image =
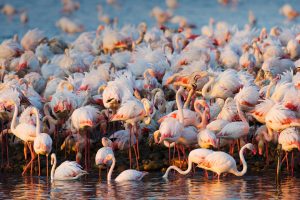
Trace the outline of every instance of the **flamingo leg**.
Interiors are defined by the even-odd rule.
[[[180,148],[182,153],[183,153],[183,158],[184,160],[183,161],[187,163],[188,163],[188,159],[187,159],[185,150],[184,146],[180,146],[182,147]]]
[[[33,148],[31,143],[29,143],[29,145],[31,153],[31,157],[34,157],[35,159],[35,156]],[[33,172],[33,166],[34,162],[32,160],[31,165],[31,169],[30,173],[32,176]]]
[[[175,152],[176,148],[175,150],[176,146],[176,143],[173,148],[173,165],[174,163],[175,156]]]
[[[85,136],[85,170],[88,170],[87,162],[88,152],[86,151],[88,151],[87,147],[88,149],[87,144],[87,133],[86,130],[84,134]]]
[[[268,153],[269,155],[268,148],[268,142],[266,142],[265,145],[266,151],[265,149],[266,153],[266,164],[268,167],[269,163],[269,157]]]
[[[47,170],[46,173],[48,178],[48,170],[49,172],[48,166],[49,168],[48,161],[48,154],[46,154],[46,162]]]
[[[170,143],[168,149],[170,150],[168,151],[169,157],[169,165],[171,165],[171,159],[170,161],[171,154],[171,150]]]
[[[31,167],[32,165],[33,160],[34,162],[35,156],[34,151],[33,153],[31,146],[30,148],[30,143],[29,145],[28,143],[31,154],[31,159],[29,163],[27,164],[22,173],[22,176],[24,176],[30,165]]]
[[[137,150],[138,160],[140,158],[139,149],[138,133],[138,126],[136,125],[134,125],[135,132],[136,142],[136,146]]]
[[[287,169],[288,173],[289,171],[289,165],[288,156],[288,152],[286,152],[286,157]]]
[[[91,132],[87,131],[87,138],[88,150],[87,148],[88,155],[87,159],[88,163],[87,162],[88,168],[89,170],[90,166],[90,133]]]
[[[132,140],[132,127],[130,127],[129,130],[130,134],[129,132],[130,137],[129,146],[129,154],[130,166],[130,170],[132,167],[132,156],[131,152]]]
[[[139,171],[139,167],[138,156],[137,149],[135,145],[133,145],[134,153],[135,151],[136,162],[136,166]]]
[[[40,155],[38,153],[38,176],[40,176]]]
[[[176,147],[177,152],[180,165],[180,168],[182,168],[182,165],[180,155],[179,149],[178,145],[175,145]]]
[[[206,179],[210,178],[208,176],[208,171],[206,170],[204,170],[204,174]]]
[[[98,177],[99,175],[99,181],[101,178],[101,168],[99,166]]]
[[[1,140],[2,138],[1,143],[1,148],[2,146],[1,151],[2,149],[1,154],[2,155],[1,159],[2,157],[1,162],[1,166],[5,165],[4,164],[4,137],[3,133],[4,135],[3,131],[4,127],[3,129],[4,124],[3,126],[3,121],[1,121]]]
[[[5,166],[9,168],[10,166],[9,162],[9,158],[8,143],[8,129],[6,129],[7,131],[5,135],[6,150],[6,152],[7,166]]]
[[[25,160],[27,160],[27,149],[28,145],[25,141],[24,146],[24,150],[23,148],[24,156]]]
[[[294,151],[292,151],[291,165],[291,174],[293,177],[294,173]]]

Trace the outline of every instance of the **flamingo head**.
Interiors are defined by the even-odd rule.
[[[263,155],[264,143],[261,139],[258,143],[258,151],[259,155]]]
[[[17,71],[21,71],[27,68],[28,65],[26,61],[24,62],[19,64],[17,68]]]
[[[245,145],[247,149],[251,150],[254,155],[256,154],[256,150],[253,144],[249,143]]]
[[[161,135],[159,130],[155,131],[153,134],[154,141],[157,145],[159,142],[159,138]]]
[[[112,142],[109,138],[105,137],[103,137],[102,140],[102,145],[105,147],[112,147]]]
[[[79,89],[79,91],[85,91],[89,90],[89,85],[81,85]]]

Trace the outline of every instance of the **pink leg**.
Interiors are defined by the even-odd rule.
[[[286,158],[287,168],[287,172],[289,172],[289,165],[288,156],[288,152],[286,152]]]
[[[182,168],[181,157],[180,159],[180,154],[177,144],[175,145],[176,147],[178,156],[180,165],[180,168]]]
[[[294,152],[292,151],[291,165],[291,173],[293,177],[294,174]]]
[[[173,165],[174,163],[175,157],[176,145],[174,145],[173,150]]]
[[[48,167],[49,169],[48,162],[48,154],[46,154],[46,161],[47,169],[46,174],[47,172],[47,178],[48,176]]]
[[[130,134],[129,149],[129,154],[130,166],[130,170],[132,167],[132,157],[131,153],[132,139],[132,128],[131,126],[129,130]]]
[[[6,138],[5,137],[6,146],[6,150],[7,164],[8,169],[10,166],[9,161],[9,157],[8,144],[9,140],[8,142],[8,130],[7,128],[7,132],[5,136]]]
[[[31,147],[29,147],[31,154],[31,159],[29,163],[28,163],[23,171],[22,176],[24,176],[30,165],[31,167],[32,165],[33,160],[34,162],[35,156],[34,152],[33,152]]]
[[[134,150],[136,159],[136,166],[139,171],[139,167],[138,156],[137,150],[134,144],[133,146]]]
[[[40,176],[40,157],[38,153],[38,176]]]
[[[85,139],[85,170],[88,170],[87,161],[87,160],[88,154],[87,156],[88,151],[87,153],[88,150],[87,147],[88,149],[87,144],[87,132],[85,131],[84,133],[85,137],[84,135]]]
[[[268,153],[269,155],[268,150],[268,142],[265,142],[266,150],[265,149],[266,153],[266,165],[269,165],[269,158]]]
[[[205,178],[208,179],[209,178],[208,175],[208,171],[206,170],[204,170]]]
[[[170,159],[171,155],[171,151],[170,153],[171,149],[170,144],[168,148],[169,150],[168,154],[169,152],[169,165],[171,165],[171,160]]]

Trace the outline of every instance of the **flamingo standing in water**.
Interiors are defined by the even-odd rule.
[[[221,151],[217,151],[212,153],[208,155],[200,162],[199,162],[197,167],[212,171],[218,174],[218,180],[220,179],[220,175],[223,173],[231,173],[237,176],[243,176],[247,171],[247,164],[244,157],[243,153],[245,149],[251,150],[255,155],[256,151],[254,147],[250,142],[242,147],[239,153],[239,155],[243,165],[243,169],[242,171],[238,171],[237,169],[236,162],[233,157],[226,153]]]
[[[200,149],[195,149],[190,152],[188,158],[188,168],[184,171],[183,171],[179,168],[176,166],[172,166],[168,167],[168,168],[163,176],[163,178],[168,178],[168,175],[171,169],[173,169],[180,173],[180,174],[185,175],[189,173],[192,169],[192,164],[195,163],[197,164],[202,162],[208,155],[214,152],[214,151],[208,149],[204,149],[198,148]]]
[[[112,143],[113,142],[109,139],[105,137],[102,138],[102,143],[103,147],[98,150],[95,157],[95,162],[97,166],[101,166],[100,165],[104,164],[104,161],[107,156],[107,155],[112,154],[114,154],[112,148],[111,149]],[[99,178],[100,176],[101,168],[99,167]],[[112,163],[108,163],[110,166],[111,164]],[[107,162],[106,164],[107,166]]]
[[[284,159],[283,158],[282,163],[285,159],[287,163],[287,170],[289,169],[288,160],[288,152],[292,151],[291,165],[292,175],[293,177],[294,171],[294,154],[293,149],[298,148],[296,149],[300,150],[300,136],[298,131],[295,127],[291,127],[283,130],[280,134],[278,139],[278,143],[282,145],[282,149],[286,152]]]
[[[135,152],[136,156],[136,160],[137,168],[139,168],[138,161],[139,157],[138,138],[138,125],[136,124],[142,120],[144,120],[146,124],[149,124],[151,119],[152,109],[152,105],[148,99],[145,98],[140,101],[136,99],[127,100],[126,102],[122,103],[116,114],[112,117],[111,121],[124,121],[126,124],[131,126],[130,129],[130,136],[135,133],[137,141],[137,149],[134,147]],[[129,148],[130,169],[131,167],[131,148]],[[130,141],[131,143],[131,139],[130,137]]]
[[[32,145],[32,141],[33,143],[36,136],[36,127],[33,125],[25,123],[21,123],[16,126],[17,121],[18,109],[18,105],[14,102],[13,101],[14,107],[14,113],[10,128],[12,133],[17,137],[24,141],[25,145],[29,145],[28,146],[31,153],[31,160],[27,165],[23,171],[22,175],[24,175],[26,172],[29,166],[31,165],[31,175],[32,173],[33,167],[32,163],[35,158],[34,149],[33,151]],[[24,148],[24,154],[26,154],[26,148]]]
[[[74,111],[71,116],[71,120],[72,126],[76,129],[79,134],[80,130],[84,130],[85,132],[85,168],[88,169],[89,167],[89,158],[90,152],[89,147],[90,143],[89,136],[89,131],[86,130],[89,128],[94,128],[97,124],[100,113],[98,109],[92,106],[88,105],[79,108],[75,110]]]
[[[79,164],[74,161],[66,161],[56,168],[57,161],[55,152],[54,154],[53,152],[51,155],[51,163],[52,167],[51,172],[51,182],[53,182],[55,180],[61,180],[59,181],[66,180],[74,180],[78,179],[82,176],[88,174],[86,171],[82,170],[82,168]]]
[[[144,176],[148,174],[148,172],[143,172],[131,169],[129,169],[120,173],[115,179],[116,182],[133,181],[140,181]],[[104,163],[105,164],[110,161],[112,161],[112,164],[109,171],[107,175],[107,181],[109,182],[111,181],[111,177],[113,170],[115,166],[116,160],[114,156],[114,154],[110,154],[105,158]]]
[[[47,171],[47,178],[48,176],[48,156],[50,153],[52,149],[52,140],[50,136],[46,133],[40,133],[40,124],[39,113],[37,109],[38,108],[34,108],[34,112],[36,116],[36,136],[34,140],[34,150],[38,155],[38,159],[39,175],[40,177],[40,159],[39,155],[42,154],[42,155],[46,155]]]

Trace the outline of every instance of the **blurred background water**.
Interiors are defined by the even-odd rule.
[[[55,26],[55,22],[63,16],[66,16],[83,24],[86,31],[95,30],[100,23],[98,17],[97,5],[101,5],[105,13],[109,15],[111,18],[118,17],[119,25],[130,24],[136,25],[142,21],[147,22],[149,26],[155,25],[155,19],[150,17],[151,9],[156,6],[166,9],[165,0],[118,0],[118,6],[112,6],[106,3],[106,0],[76,0],[80,2],[80,9],[68,15],[61,12],[62,5],[60,0],[0,0],[0,5],[8,3],[19,9],[26,9],[29,17],[29,22],[25,26],[21,23],[17,15],[10,17],[0,14],[0,42],[4,39],[12,37],[16,33],[22,36],[29,30],[37,27],[44,31],[50,37],[59,35],[66,36]],[[199,34],[201,26],[208,24],[209,18],[212,17],[216,20],[224,20],[231,24],[235,24],[242,28],[248,21],[248,11],[251,10],[253,11],[258,20],[257,27],[265,27],[269,28],[276,25],[283,26],[289,26],[299,23],[299,18],[292,22],[288,22],[284,17],[279,14],[279,8],[286,3],[290,3],[296,10],[300,10],[299,0],[292,0],[288,1],[280,0],[239,0],[237,5],[224,6],[218,3],[217,0],[178,0],[179,5],[174,14],[186,17],[190,23],[197,25],[195,32]]]

